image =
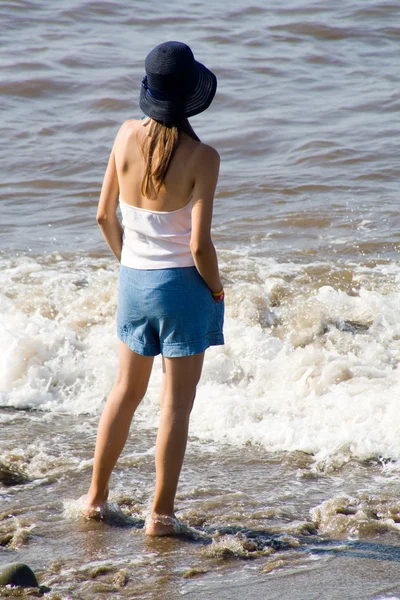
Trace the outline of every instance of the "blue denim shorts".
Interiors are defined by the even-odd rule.
[[[118,290],[117,329],[118,338],[129,346],[132,351],[145,356],[153,356],[161,354],[166,357],[180,357],[201,353],[210,346],[224,344],[223,330],[224,312],[224,302],[217,303],[213,298],[207,286],[195,267],[185,267],[149,270],[133,269],[121,265]]]

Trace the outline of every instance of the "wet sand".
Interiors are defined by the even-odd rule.
[[[234,576],[225,582],[212,581],[203,590],[200,584],[193,585],[190,591],[182,590],[185,598],[196,600],[211,600],[215,599],[234,600],[382,600],[395,600],[400,597],[400,549],[395,546],[381,546],[377,544],[371,544],[369,550],[363,546],[350,552],[345,556],[336,556],[297,572],[281,572],[270,574],[262,581],[247,581]],[[372,554],[372,558],[362,558],[363,554]]]
[[[191,561],[183,557],[187,552],[187,540],[143,540],[143,556],[134,555],[140,544],[141,534],[134,536],[136,543],[131,544],[129,550],[123,535],[125,551],[131,553],[132,559],[112,565],[111,557],[63,570],[62,560],[52,562],[53,575],[38,570],[39,583],[49,585],[51,589],[46,597],[50,600],[117,598],[134,598],[146,600],[177,600],[182,597],[195,600],[221,599],[226,600],[397,600],[400,596],[400,550],[398,546],[373,542],[355,542],[353,548],[345,550],[330,549],[325,545],[308,565],[281,568],[265,574],[253,563],[247,567],[240,569],[228,563],[208,572],[206,564],[184,568]],[[153,573],[143,578],[146,562],[148,567],[153,562]],[[87,544],[88,559],[94,548]],[[32,597],[27,589],[22,597]],[[70,568],[74,561],[70,555]],[[4,590],[0,591],[0,597],[4,596]]]
[[[40,584],[51,588],[48,600],[97,599],[105,597],[177,600],[186,594],[191,598],[292,598],[297,600],[316,598],[385,598],[377,594],[400,583],[398,534],[399,506],[396,500],[399,494],[398,476],[378,462],[353,461],[324,469],[316,467],[312,456],[304,453],[271,453],[260,447],[211,446],[191,436],[177,498],[178,516],[194,530],[182,538],[148,539],[143,533],[144,519],[151,502],[154,482],[154,457],[155,429],[134,428],[112,479],[110,512],[105,522],[88,521],[80,516],[78,500],[89,483],[97,417],[57,415],[35,411],[13,411],[3,409],[0,413],[2,419],[3,451],[0,466],[0,565],[12,562],[25,562],[36,572]]]

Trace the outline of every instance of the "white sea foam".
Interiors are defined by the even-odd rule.
[[[381,533],[392,530],[399,531],[400,527],[399,520],[399,512],[400,506],[397,501],[379,496],[375,497],[362,493],[355,497],[344,495],[333,497],[323,502],[311,510],[311,517],[312,521],[319,531],[334,537],[346,534],[356,538],[361,534]]]
[[[116,273],[101,268],[96,270],[77,264],[71,265],[66,261],[60,261],[57,271],[53,266],[39,265],[35,260],[23,258],[18,265],[1,272],[0,316],[0,354],[1,358],[0,375],[0,401],[3,406],[29,407],[77,412],[94,412],[111,385],[116,363],[113,318],[115,310],[115,291]]]
[[[367,267],[345,266],[353,271],[353,282],[357,289],[337,289],[332,285],[319,285],[305,276],[307,266],[252,261],[244,256],[242,265],[251,276],[240,278],[239,257],[230,271],[229,260],[224,263],[225,272],[235,283],[227,286],[226,327],[226,346],[211,348],[208,352],[192,418],[191,432],[202,440],[239,445],[250,443],[259,444],[270,450],[299,450],[312,453],[322,462],[335,458],[400,457],[400,414],[398,410],[400,383],[398,368],[400,356],[400,268],[395,264]],[[76,413],[98,411],[111,387],[116,367],[115,311],[117,270],[103,261],[52,256],[47,262],[21,257],[12,263],[2,260],[0,304],[0,401],[3,406],[35,408]],[[139,411],[139,421],[145,426],[153,426],[157,412],[161,371],[157,359],[147,397]]]

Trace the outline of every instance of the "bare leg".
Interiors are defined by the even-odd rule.
[[[187,443],[189,420],[196,392],[196,387],[200,378],[204,357],[204,353],[185,357],[173,358],[163,358],[163,382],[161,398],[161,409],[160,422],[156,445],[156,485],[152,511],[146,527],[146,534],[151,535],[168,535],[174,532],[172,517],[174,516],[174,501]]]
[[[118,372],[117,377],[100,419],[98,430],[94,460],[92,479],[89,491],[84,498],[86,507],[85,516],[97,518],[107,499],[108,493],[108,482],[112,471],[126,442],[134,412],[145,394],[147,389],[153,363],[153,357],[142,356],[131,351],[127,345],[120,341],[118,348]]]

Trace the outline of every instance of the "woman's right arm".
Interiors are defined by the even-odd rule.
[[[216,253],[211,237],[211,229],[214,195],[219,173],[220,156],[214,148],[202,144],[197,152],[195,178],[193,194],[192,225],[192,230],[190,246],[195,266],[212,293],[219,293],[222,289]]]
[[[124,127],[124,124],[117,135],[109,160],[102,186],[96,219],[98,224],[105,239],[111,250],[119,261],[121,260],[123,229],[116,213],[119,199],[119,185],[115,159],[115,148],[119,136]]]

